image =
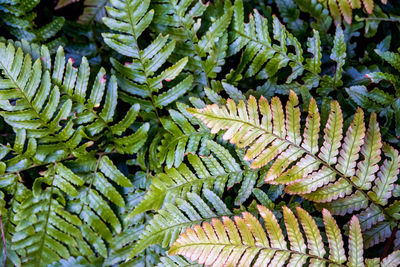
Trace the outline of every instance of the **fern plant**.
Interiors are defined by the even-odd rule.
[[[273,97],[270,104],[263,96],[258,102],[251,96],[246,104],[242,100],[237,104],[232,100],[228,99],[226,106],[221,108],[214,104],[201,109],[189,109],[194,115],[205,122],[213,134],[226,129],[223,138],[240,147],[248,147],[244,159],[252,162],[250,167],[256,169],[264,166],[273,161],[265,177],[266,182],[285,185],[285,191],[289,194],[297,194],[316,203],[319,208],[328,208],[333,214],[342,215],[362,210],[361,215],[366,219],[362,223],[362,231],[376,232],[373,238],[367,241],[366,248],[383,241],[390,236],[390,230],[396,226],[398,220],[393,206],[388,206],[389,199],[393,196],[394,184],[397,180],[400,164],[399,152],[392,147],[382,143],[376,116],[372,112],[367,131],[364,122],[364,115],[362,110],[358,109],[352,122],[343,137],[343,116],[339,105],[335,100],[331,104],[331,110],[324,130],[323,143],[319,145],[320,133],[320,116],[315,100],[311,99],[304,129],[301,129],[301,115],[298,98],[292,91],[284,112],[281,102],[277,97]]]
[[[397,117],[398,55],[389,51],[390,45],[399,46],[397,38],[390,44],[388,35],[399,36],[397,0],[387,3],[383,1],[309,0],[260,1],[222,0],[207,2],[200,0],[120,0],[50,1],[0,0],[0,214],[0,261],[7,266],[260,266],[400,266],[400,205],[398,132],[390,120]],[[338,23],[343,17],[349,23],[355,12],[353,24]],[[368,17],[358,17],[365,8]],[[368,77],[377,88],[367,85]]]
[[[363,253],[363,240],[360,223],[356,216],[352,217],[349,227],[348,253],[345,253],[343,237],[335,220],[328,210],[323,210],[323,220],[329,248],[329,252],[325,249],[321,234],[313,217],[302,208],[297,207],[297,218],[289,208],[283,207],[283,213],[287,237],[283,235],[282,229],[273,213],[264,206],[258,206],[259,213],[265,224],[266,232],[256,218],[250,213],[246,212],[234,217],[234,221],[227,217],[223,217],[222,221],[214,218],[211,224],[207,222],[187,229],[172,246],[168,253],[174,255],[179,254],[199,263],[212,266],[230,265],[245,266],[251,266],[252,262],[257,266],[283,266],[287,261],[289,265],[296,265],[301,266],[307,263],[311,265],[325,265],[326,263],[337,266],[364,266],[364,261],[367,266],[396,266],[400,264],[398,251],[381,260],[377,258],[364,260]],[[306,240],[302,238],[304,233]]]

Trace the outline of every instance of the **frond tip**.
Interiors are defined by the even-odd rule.
[[[283,206],[283,214],[287,234],[287,238],[284,237],[283,232],[274,214],[264,206],[258,205],[258,211],[265,224],[266,232],[260,223],[250,212],[244,212],[239,216],[235,216],[233,220],[224,216],[222,220],[212,219],[211,223],[206,222],[188,229],[178,238],[169,251],[170,255],[182,255],[200,264],[215,266],[281,266],[286,263],[290,266],[301,266],[308,263],[313,266],[323,266],[327,263],[337,266],[364,266],[362,239],[359,220],[355,215],[350,223],[348,259],[346,256],[341,231],[329,211],[324,209],[323,214],[324,224],[327,235],[327,239],[329,246],[329,252],[325,251],[322,237],[315,221],[306,211],[297,206],[297,218],[289,208]],[[395,264],[400,264],[400,259],[395,252],[381,261],[393,260]],[[304,240],[302,232],[306,238]]]

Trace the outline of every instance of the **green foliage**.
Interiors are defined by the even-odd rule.
[[[375,51],[383,60],[391,65],[396,71],[392,73],[388,72],[372,72],[365,75],[373,84],[381,84],[386,83],[393,87],[396,93],[392,94],[379,88],[375,88],[369,91],[366,87],[362,85],[352,86],[346,89],[346,91],[354,102],[359,106],[371,112],[376,112],[380,115],[385,118],[385,129],[394,126],[394,132],[395,136],[400,136],[400,94],[399,90],[400,82],[397,76],[400,69],[400,54],[375,48]]]
[[[186,92],[193,82],[193,77],[188,75],[170,89],[162,93],[158,93],[163,87],[163,81],[169,82],[175,79],[180,73],[188,62],[188,58],[184,57],[178,61],[172,66],[161,71],[160,68],[168,59],[175,47],[175,41],[168,42],[168,38],[164,37],[160,34],[152,43],[145,48],[140,48],[138,39],[151,22],[154,14],[153,10],[147,11],[150,1],[127,1],[124,3],[117,1],[111,1],[113,7],[106,7],[111,16],[104,18],[104,22],[110,29],[120,33],[103,33],[105,43],[118,52],[123,55],[132,58],[132,62],[128,62],[123,65],[115,59],[111,58],[111,62],[117,74],[117,77],[122,90],[121,98],[132,104],[138,102],[146,109],[155,111],[160,107],[166,106],[176,100]],[[153,75],[157,72],[161,72],[159,75]]]
[[[123,153],[135,153],[144,143],[149,124],[145,124],[135,132],[129,135],[128,127],[134,122],[140,106],[135,104],[117,124],[113,119],[117,102],[117,89],[116,78],[112,76],[107,84],[104,68],[96,74],[94,81],[89,84],[90,68],[85,58],[77,70],[70,59],[66,64],[63,50],[59,48],[52,69],[49,51],[44,45],[40,50],[40,54],[32,55],[25,53],[21,47],[16,49],[13,44],[2,44],[0,48],[2,77],[1,114],[4,119],[17,132],[14,146],[2,146],[3,168],[2,174],[17,183],[17,173],[40,165],[46,168],[33,183],[32,191],[26,189],[22,197],[16,188],[9,191],[11,198],[19,202],[19,206],[8,220],[15,226],[11,248],[23,257],[24,264],[43,265],[51,263],[58,258],[67,258],[71,255],[92,257],[93,252],[90,246],[94,246],[99,254],[105,257],[107,253],[104,241],[110,241],[113,235],[107,224],[117,233],[121,231],[121,224],[109,203],[124,207],[125,203],[115,186],[132,187],[131,183],[116,167],[106,154],[114,152]],[[105,144],[99,141],[103,138],[109,138],[113,141]],[[98,149],[88,152],[88,148],[94,146]],[[29,245],[29,254],[25,253]],[[86,95],[89,87],[90,95]]]
[[[399,27],[400,1],[316,0],[219,0],[207,2],[200,0],[58,0],[0,0],[0,234],[0,261],[9,266],[257,266],[400,266],[400,214],[399,157],[400,113],[399,87],[400,57]]]
[[[8,29],[9,33],[19,40],[23,39],[34,42],[44,42],[56,36],[63,26],[65,19],[61,17],[54,18],[51,22],[41,27],[37,27],[34,22],[36,18],[36,13],[32,10],[39,4],[39,0],[30,1],[24,0],[6,0],[0,2],[1,24],[4,24]],[[54,49],[59,45],[65,44],[64,40],[60,39],[55,39],[49,43],[49,47]]]

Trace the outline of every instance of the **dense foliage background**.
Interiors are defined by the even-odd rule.
[[[295,264],[345,264],[349,266],[400,266],[400,201],[399,173],[400,99],[400,1],[344,0],[230,0],[203,2],[199,0],[0,0],[0,201],[3,241],[1,258],[5,266],[194,266],[205,263],[221,267],[223,262],[242,265],[275,266]],[[245,128],[243,121],[249,124],[272,116],[273,128],[262,133],[263,139],[270,132],[298,147],[293,135],[299,134],[301,140],[316,139],[316,150],[334,147],[331,155],[303,152],[321,159],[322,165],[334,172],[327,180],[315,182],[318,169],[284,171],[301,164],[300,155],[295,157],[275,142],[270,146],[276,148],[268,160],[249,156],[251,144],[258,136],[253,128]],[[226,231],[217,228],[217,220],[223,220],[232,246],[225,256],[216,245],[223,241],[210,238],[210,247],[202,247],[200,225],[214,233],[205,222],[212,222],[218,236]],[[267,258],[261,250],[250,253],[251,246],[269,247],[258,239],[269,236],[272,249],[283,239],[285,244]],[[240,115],[228,118],[214,106],[232,105],[228,98],[235,101]],[[198,259],[199,255],[211,251],[220,257],[215,262]],[[314,118],[322,127],[311,135],[308,131]],[[301,190],[294,184],[301,178],[301,183],[311,181]],[[262,96],[271,102],[272,113],[262,102]],[[364,167],[365,180],[358,179]],[[298,133],[289,127],[299,124]],[[353,166],[345,169],[343,159]],[[334,118],[339,128],[332,130]],[[241,101],[248,101],[248,110]],[[319,229],[320,235],[310,236]]]

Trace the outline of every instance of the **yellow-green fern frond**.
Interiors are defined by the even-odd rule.
[[[273,97],[269,103],[263,96],[258,101],[251,95],[247,102],[241,101],[237,104],[231,99],[227,100],[226,106],[209,105],[202,109],[188,109],[192,114],[203,121],[210,128],[212,133],[217,133],[224,129],[223,138],[240,147],[247,149],[244,159],[251,162],[251,168],[258,168],[271,164],[264,180],[269,183],[286,185],[285,191],[290,194],[297,194],[306,199],[316,202],[320,208],[325,207],[335,214],[344,214],[377,206],[379,214],[385,214],[390,221],[395,221],[392,210],[385,206],[393,195],[394,184],[397,179],[400,163],[399,152],[387,144],[383,148],[375,113],[371,114],[369,126],[367,131],[364,122],[364,114],[361,109],[357,109],[352,122],[344,134],[343,127],[343,116],[339,103],[333,100],[327,122],[322,133],[320,127],[320,117],[315,100],[311,99],[303,128],[298,98],[295,93],[291,91],[285,112],[279,97]],[[376,222],[362,224],[363,231],[371,228]],[[370,246],[388,237],[386,228],[386,236],[367,244]],[[380,158],[385,159],[379,167]],[[324,142],[319,144],[320,137]]]
[[[279,224],[274,214],[264,206],[258,206],[258,211],[265,224],[265,231],[258,219],[247,211],[232,219],[223,216],[222,220],[212,219],[211,223],[205,222],[201,225],[197,225],[187,229],[185,233],[181,234],[168,252],[172,255],[182,255],[193,261],[203,264],[213,266],[301,266],[309,264],[311,266],[324,266],[328,264],[334,266],[364,266],[363,246],[360,223],[357,217],[353,215],[350,225],[348,248],[346,253],[342,234],[336,222],[328,210],[324,209],[322,214],[328,245],[325,250],[322,236],[316,222],[310,214],[301,208],[297,207],[297,218],[289,208],[283,206],[283,214],[286,231]],[[388,262],[394,266],[400,263],[399,251],[395,251],[380,263]],[[282,234],[286,232],[286,237]]]

